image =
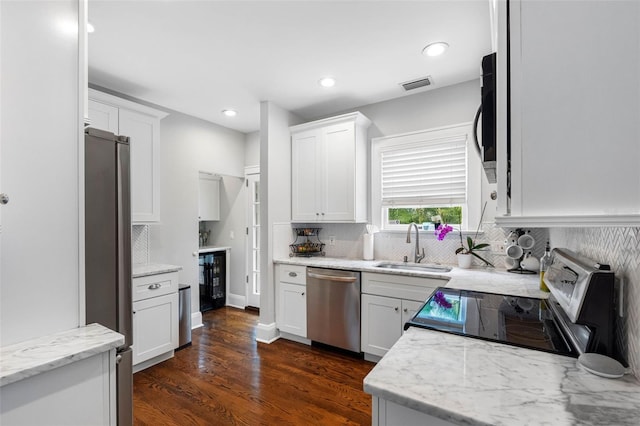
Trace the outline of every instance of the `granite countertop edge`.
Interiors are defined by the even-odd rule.
[[[124,344],[124,336],[99,324],[96,323],[80,327],[6,346],[0,348],[0,386],[8,385],[71,363],[76,362],[118,347]]]
[[[183,269],[181,266],[166,264],[148,263],[150,264],[137,264],[133,265],[132,270],[132,277],[137,278],[145,276],[154,275],[165,273],[177,272]]]

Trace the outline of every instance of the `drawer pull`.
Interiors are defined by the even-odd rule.
[[[290,272],[287,274],[291,277],[297,277],[297,273],[295,272]]]
[[[149,291],[150,290],[154,290],[158,289],[162,287],[162,284],[159,283],[155,283],[148,286]]]

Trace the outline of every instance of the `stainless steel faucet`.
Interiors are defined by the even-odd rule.
[[[419,238],[419,231],[416,223],[412,222],[409,226],[407,232],[407,237],[406,241],[409,245],[411,242],[411,227],[413,226],[415,229],[416,236],[414,263],[418,263],[425,258],[424,247],[420,255]]]

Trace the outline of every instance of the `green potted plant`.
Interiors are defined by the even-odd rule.
[[[474,237],[467,236],[466,241],[466,247],[463,238],[462,231],[459,232],[460,240],[460,247],[457,248],[455,252],[458,258],[458,263],[461,268],[468,268],[471,266],[472,256],[477,258],[484,262],[487,265],[492,267],[495,266],[477,253],[490,246],[488,243],[478,243],[478,236],[479,230],[486,207],[486,201],[482,210],[482,211],[480,220]],[[454,230],[454,228],[447,224],[436,227],[435,234],[440,242],[442,241],[448,233]]]

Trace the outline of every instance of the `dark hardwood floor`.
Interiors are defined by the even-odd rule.
[[[312,425],[371,424],[371,397],[362,391],[362,381],[375,364],[326,348],[312,347],[281,339],[269,345],[255,342],[255,327],[259,321],[257,312],[224,307],[218,310],[206,312],[203,316],[204,326],[193,331],[191,346],[176,352],[175,358],[134,374],[134,421],[136,425],[294,425]]]

